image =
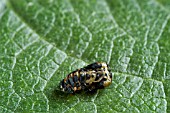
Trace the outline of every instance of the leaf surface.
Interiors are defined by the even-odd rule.
[[[67,112],[72,113],[99,112],[123,112],[128,113],[135,112],[154,112],[163,113],[170,112],[170,35],[170,12],[169,10],[170,2],[165,0],[111,0],[98,0],[94,1],[90,0],[79,0],[75,2],[74,0],[17,0],[1,0],[0,3],[0,112]],[[56,90],[60,81],[70,72],[96,61],[104,61],[109,63],[113,74],[113,80],[112,85],[93,94],[80,93],[73,96],[62,93]]]

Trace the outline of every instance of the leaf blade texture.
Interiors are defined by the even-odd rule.
[[[170,2],[165,0],[123,0],[125,1],[116,0],[112,1],[108,0],[101,0],[93,1],[79,0],[75,2],[74,0],[48,0],[44,1],[40,0],[1,0],[0,3],[0,112],[62,112],[76,113],[84,112],[124,112],[128,113],[135,112],[154,112],[163,113],[170,112],[170,35],[170,14],[169,10]],[[113,74],[113,81],[112,85],[105,89],[97,91],[95,94],[89,94],[83,93],[72,96],[65,94],[55,90],[60,81],[70,72],[96,61],[105,61],[109,63]]]

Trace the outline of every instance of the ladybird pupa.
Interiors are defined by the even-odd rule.
[[[84,90],[89,91],[93,91],[98,89],[102,89],[108,86],[112,83],[112,74],[107,63],[103,62],[96,62],[76,70],[67,75],[67,77],[62,80],[59,85],[61,91],[68,93],[74,93],[78,91]]]

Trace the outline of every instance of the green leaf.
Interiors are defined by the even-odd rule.
[[[170,112],[170,35],[170,2],[167,0],[96,0],[34,0],[1,0],[0,3],[0,112],[67,112],[72,113],[99,112],[119,112],[131,113],[141,112],[146,113],[154,112],[163,113]],[[80,93],[72,96],[56,90],[60,81],[69,73],[95,61],[105,61],[109,63],[113,74],[113,82],[110,86],[93,94]]]

